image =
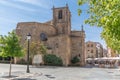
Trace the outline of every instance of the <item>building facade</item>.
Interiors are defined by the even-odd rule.
[[[103,49],[103,57],[108,57],[108,53],[107,49]]]
[[[95,42],[89,41],[85,43],[85,49],[86,59],[89,58],[98,58],[103,57],[103,49],[102,45],[98,42]]]
[[[107,57],[118,57],[119,56],[117,52],[117,51],[114,50],[109,47],[107,47],[108,53]]]
[[[49,48],[47,50],[48,54],[53,54],[57,55],[57,56],[62,58],[63,64],[66,66],[70,64],[71,64],[71,59],[76,56],[79,56],[80,58],[80,65],[84,66],[85,64],[85,54],[84,50],[85,44],[85,33],[82,26],[82,28],[81,31],[71,31],[71,14],[68,5],[64,6],[66,7],[61,7],[57,8],[53,7],[53,19],[50,21],[44,23],[34,22],[21,22],[17,24],[16,31],[17,35],[21,37],[21,42],[24,47],[24,45],[26,36],[29,32],[31,34],[32,38],[31,37],[31,42],[38,42],[42,43]],[[46,38],[46,40],[43,39]]]

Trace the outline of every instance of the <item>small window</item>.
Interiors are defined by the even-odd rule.
[[[78,56],[81,57],[80,53]]]
[[[91,47],[93,47],[93,44],[91,44]]]
[[[60,10],[58,14],[58,19],[62,19],[62,10]]]
[[[89,47],[89,44],[86,46]]]
[[[58,48],[58,43],[55,44],[56,48]]]
[[[91,53],[93,53],[93,50],[91,50]]]

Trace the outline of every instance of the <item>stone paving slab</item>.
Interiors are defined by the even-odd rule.
[[[0,75],[0,80],[37,80],[33,78],[39,77],[43,74],[41,73],[26,73],[18,71],[16,72],[12,72],[12,76],[10,77],[8,77],[9,74],[8,73],[4,73],[0,74],[1,76]]]
[[[36,67],[38,68],[30,66],[30,73],[26,73],[26,65],[13,65],[12,68],[12,75],[16,76],[12,78],[5,78],[1,77],[4,76],[8,75],[8,73],[6,69],[8,68],[9,70],[9,66],[8,65],[0,64],[0,80],[120,80],[120,69],[115,69],[99,68],[89,68],[73,67],[58,67],[46,66]]]

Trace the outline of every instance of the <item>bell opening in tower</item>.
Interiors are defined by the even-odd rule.
[[[60,10],[58,14],[58,19],[62,19],[62,10]]]

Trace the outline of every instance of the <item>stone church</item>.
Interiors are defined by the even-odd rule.
[[[50,21],[44,23],[36,22],[21,22],[17,24],[16,31],[17,35],[21,37],[21,40],[22,44],[25,43],[26,36],[29,32],[32,36],[31,41],[36,41],[44,43],[44,45],[48,47],[48,54],[54,54],[61,58],[64,66],[67,66],[71,64],[71,59],[76,56],[77,56],[81,59],[80,60],[79,64],[82,66],[86,65],[85,64],[85,55],[84,51],[85,41],[85,33],[82,26],[82,28],[81,31],[71,31],[71,13],[68,6],[67,4],[65,7],[60,7],[56,8],[54,7],[52,8],[53,12],[53,19]],[[46,40],[43,39],[46,38]]]

